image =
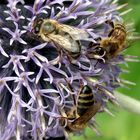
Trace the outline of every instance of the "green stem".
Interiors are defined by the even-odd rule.
[[[140,115],[140,101],[137,100],[127,96],[118,92],[115,92],[114,94],[117,99],[118,102],[120,106],[121,107],[126,110],[130,112],[132,112]]]

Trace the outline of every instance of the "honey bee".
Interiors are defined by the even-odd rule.
[[[90,48],[94,46],[98,46],[100,47],[96,47],[94,51],[93,50],[93,54],[91,54],[90,52],[89,57],[94,57],[95,54],[101,56],[99,55],[103,55],[103,53],[105,53],[104,58],[106,59],[110,59],[116,56],[122,51],[128,47],[127,40],[127,32],[126,28],[123,24],[119,23],[114,24],[113,22],[109,20],[110,21],[106,21],[106,23],[110,25],[112,28],[113,29],[109,32],[108,37],[101,39],[102,38],[98,38],[98,42],[100,43],[95,44],[97,43],[90,43],[89,48],[90,46]]]
[[[60,52],[60,50],[61,50],[70,56],[74,58],[78,57],[79,56],[81,51],[81,47],[80,40],[86,40],[88,37],[89,36],[87,32],[84,30],[74,27],[63,24],[58,23],[56,20],[50,19],[42,19],[40,18],[35,20],[33,26],[33,33],[39,37],[44,41],[46,42],[50,42],[54,44]]]
[[[97,113],[101,106],[101,102],[97,102],[95,99],[94,94],[93,96],[92,90],[88,85],[84,85],[86,86],[82,87],[80,91],[79,92],[79,93],[76,104],[70,111],[70,112],[67,113],[67,117],[68,121],[66,126],[65,129],[68,132],[78,132],[84,129],[88,124],[88,123],[95,114]]]

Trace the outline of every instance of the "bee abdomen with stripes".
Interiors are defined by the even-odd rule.
[[[92,92],[92,89],[87,85],[85,85],[81,90],[79,94],[79,96],[77,102],[77,114],[80,116],[84,115],[85,112],[92,106],[93,106],[94,102],[94,96]]]

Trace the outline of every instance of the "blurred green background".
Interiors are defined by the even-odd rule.
[[[97,123],[99,124],[98,130],[99,129],[101,133],[101,136],[97,136],[92,130],[88,129],[85,131],[86,137],[78,136],[71,137],[72,140],[140,140],[140,117],[139,115],[128,112],[127,111],[122,109],[120,111],[119,109],[114,107],[112,110],[115,115],[115,117],[113,117],[109,115],[106,113],[102,113],[96,116]],[[128,64],[128,68],[126,69],[129,69],[130,73],[126,74],[126,73],[121,75],[123,78],[136,83],[136,86],[130,86],[131,89],[130,90],[122,88],[118,89],[121,93],[125,94],[134,98],[140,100],[140,63],[135,62],[131,62],[129,63]],[[126,22],[127,21],[134,21],[135,23],[135,25],[136,31],[140,33],[140,0],[120,0],[119,4],[127,3],[129,4],[128,8],[133,8],[133,9],[127,16],[125,15]],[[140,57],[140,41],[138,41],[132,45],[134,46],[132,47],[131,47],[125,52],[126,54],[135,55]]]

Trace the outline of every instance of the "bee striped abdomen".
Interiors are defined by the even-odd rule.
[[[79,94],[78,100],[77,103],[77,113],[80,117],[81,116],[94,104],[94,97],[92,91],[92,90],[89,86],[85,85],[87,86],[84,86]]]
[[[122,32],[126,32],[126,29],[124,25],[120,24],[116,24],[114,29],[118,29],[122,31]]]
[[[126,38],[126,30],[125,26],[124,26],[120,24],[116,24],[113,30],[113,32],[112,32],[110,37],[112,37],[110,38],[116,41],[117,41],[118,45],[122,45],[124,42]]]

